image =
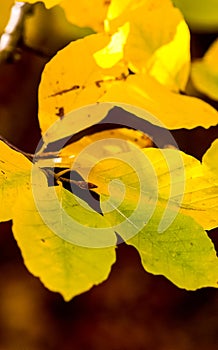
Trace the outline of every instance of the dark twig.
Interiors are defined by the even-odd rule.
[[[52,170],[47,168],[44,168],[42,169],[45,174],[53,177],[56,181],[57,182],[59,181],[63,183],[65,182],[71,184],[75,185],[84,190],[88,190],[93,189],[98,187],[94,184],[89,182],[78,180],[69,179],[62,176],[63,175],[70,171],[70,169],[63,169],[65,170],[58,172],[60,173],[56,173]]]
[[[5,30],[0,39],[0,63],[12,63],[20,59],[21,55],[21,49],[23,42],[24,26],[25,20],[28,15],[32,14],[33,10],[33,5],[28,3],[20,2],[15,2],[15,3],[11,10],[10,18]]]
[[[12,144],[8,141],[2,136],[0,134],[0,141],[2,141],[8,146],[12,149],[22,154],[28,158],[32,163],[33,161],[34,155],[31,153],[26,152],[21,150]]]

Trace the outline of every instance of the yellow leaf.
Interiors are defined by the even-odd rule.
[[[47,65],[42,76],[42,79],[39,90],[39,118],[42,131],[45,132],[49,126],[62,117],[73,110],[79,107],[94,103],[102,96],[113,81],[125,79],[127,73],[127,69],[123,64],[117,65],[108,69],[104,69],[99,66],[92,55],[107,45],[111,37],[107,34],[94,34],[70,44],[56,55]]]
[[[192,67],[191,76],[194,86],[201,92],[213,99],[218,101],[218,69],[217,65],[218,55],[218,38],[210,47],[202,59],[199,59],[193,62]]]
[[[125,23],[129,23],[130,30],[124,50],[124,57],[133,72],[139,72],[143,73],[148,72],[160,82],[176,92],[180,89],[184,89],[188,79],[190,62],[190,37],[189,30],[179,10],[174,8],[170,0],[146,0],[137,2],[132,1],[112,2],[108,12],[106,29],[113,31]]]
[[[131,150],[124,153],[119,153],[119,158],[114,157],[102,159],[95,153],[95,161],[87,180],[97,185],[95,191],[104,196],[118,196],[117,191],[113,190],[113,181],[118,184],[122,183],[124,188],[123,192],[122,205],[132,210],[137,207],[140,195],[147,196],[148,205],[153,205],[154,208],[158,205],[174,213],[174,219],[178,212],[190,216],[201,225],[204,229],[209,230],[218,226],[218,175],[217,166],[211,168],[214,157],[217,157],[218,145],[217,140],[204,156],[202,165],[197,159],[177,150],[146,148],[139,153],[135,150]],[[157,190],[157,199],[155,194]],[[144,211],[146,206],[144,205]]]
[[[65,144],[71,136],[89,127],[102,121],[107,114],[114,106],[110,103],[97,103],[95,104],[89,105],[82,108],[77,109],[65,116],[65,117],[58,120],[43,134],[43,138],[44,144],[41,148],[37,150],[37,154],[43,152],[47,144],[64,139]]]
[[[216,139],[212,144],[203,157],[203,165],[205,168],[207,172],[208,170],[210,174],[209,177],[213,177],[213,181],[218,185],[218,164],[217,160],[218,156],[218,139]]]
[[[94,181],[98,186],[97,190],[100,194],[102,211],[105,218],[127,244],[131,244],[138,250],[145,270],[154,274],[162,274],[178,286],[191,290],[208,286],[217,287],[218,261],[215,250],[212,243],[201,225],[208,228],[218,224],[217,208],[218,189],[205,175],[198,172],[197,166],[203,167],[197,160],[182,153],[177,150],[163,150],[148,148],[144,150],[126,152],[113,159],[105,159],[98,163],[96,154],[96,167],[90,172],[90,180]],[[211,196],[208,192],[209,187],[214,194],[214,203],[216,208],[211,207]]]
[[[0,221],[7,221],[12,219],[12,213],[13,207],[17,199],[18,193],[23,190],[23,188],[31,186],[29,185],[30,179],[31,163],[26,157],[7,146],[4,142],[0,141],[0,189],[1,187],[0,196]]]
[[[48,288],[53,291],[61,293],[66,301],[70,300],[71,298],[88,290],[95,285],[99,284],[107,278],[110,272],[111,266],[115,261],[116,257],[115,252],[116,237],[112,229],[108,228],[111,235],[112,246],[99,248],[91,248],[70,243],[58,236],[56,232],[50,229],[42,219],[42,214],[36,206],[32,191],[24,191],[19,198],[19,201],[14,209],[13,232],[19,246],[22,252],[25,264],[29,270],[34,276],[39,277],[43,284]],[[83,211],[84,207],[78,205],[78,202],[71,193],[63,189],[60,199],[64,209],[70,214],[77,215],[77,218],[85,220],[79,216]],[[91,221],[97,227],[104,223],[104,218],[93,211],[88,213],[87,222],[87,226],[91,225]],[[53,208],[53,202],[48,203],[49,196],[44,201],[44,208],[48,216]],[[72,237],[76,234],[83,236],[84,232],[82,228],[86,228],[86,225],[81,226],[81,231],[78,233],[73,225],[69,228]],[[60,212],[57,212],[57,225],[61,225]],[[53,189],[47,188],[48,195]]]
[[[126,42],[129,32],[129,27],[128,23],[127,23],[122,26],[122,27],[118,28],[118,31],[112,35],[110,43],[104,48],[101,50],[94,53],[94,57],[96,61],[97,64],[103,68],[109,68],[116,64],[117,63],[122,59],[123,59],[123,48]]]
[[[151,139],[141,131],[133,130],[125,128],[117,128],[119,129],[106,130],[92,134],[92,135],[83,137],[79,140],[69,145],[62,149],[57,159],[59,167],[72,167],[75,159],[76,159],[77,167],[75,170],[79,171],[82,176],[85,176],[84,171],[84,163],[87,168],[91,162],[93,158],[93,154],[96,154],[97,158],[100,159],[105,157],[109,157],[123,152],[127,152],[136,147],[143,148],[148,147],[152,147],[153,144]],[[82,161],[77,158],[83,151]],[[82,166],[78,169],[79,162]]]
[[[206,153],[203,159],[203,164],[193,157],[181,152],[181,155],[183,159],[184,167],[184,177],[185,183],[184,192],[181,191],[183,188],[181,183],[182,179],[178,176],[176,176],[177,169],[175,161],[175,167],[169,171],[169,166],[164,155],[168,153],[171,158],[179,152],[175,150],[155,150],[149,149],[145,150],[145,154],[151,159],[155,159],[155,163],[153,163],[158,178],[159,188],[159,193],[161,198],[167,201],[170,195],[170,189],[172,186],[172,178],[175,173],[174,179],[178,189],[176,195],[171,200],[172,206],[178,204],[180,207],[180,212],[193,218],[205,229],[208,230],[212,229],[218,226],[218,174],[217,169],[213,168],[213,172],[209,172],[209,164],[211,164],[213,159],[218,156],[217,142],[216,141]],[[183,197],[180,205],[179,202],[182,195]]]
[[[152,78],[145,74],[137,74],[133,75],[130,75],[125,81],[115,82],[110,88],[105,95],[100,98],[100,101],[111,101],[121,103],[126,103],[125,109],[135,114],[135,106],[143,108],[142,115],[137,115],[146,120],[146,111],[150,112],[154,117],[153,123],[171,129],[185,128],[190,129],[200,125],[207,128],[218,123],[218,112],[208,104],[201,100],[193,97],[186,96],[171,92]]]
[[[137,5],[135,1],[136,0],[112,0],[109,6],[107,14],[107,20],[111,21],[120,16],[128,9],[131,13],[135,6],[139,6],[139,4],[144,2],[144,0],[140,1],[137,1]]]
[[[106,17],[107,12],[110,1],[104,0],[79,0],[81,1],[73,0],[62,0],[61,7],[65,10],[68,20],[72,23],[82,27],[90,27],[97,32],[103,31],[104,27],[104,20]]]
[[[187,26],[185,22],[181,21],[178,25],[174,38],[169,44],[164,45],[157,49],[147,64],[148,68],[148,73],[152,76],[158,81],[169,88],[174,91],[185,90],[190,70],[190,34]]]

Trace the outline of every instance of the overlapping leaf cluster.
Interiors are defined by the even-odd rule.
[[[205,286],[218,287],[218,261],[215,250],[205,231],[218,226],[218,168],[214,164],[218,151],[218,141],[214,142],[204,157],[202,163],[178,150],[145,148],[144,141],[139,144],[141,154],[152,166],[158,185],[155,199],[153,182],[146,184],[146,188],[141,192],[141,185],[134,170],[129,166],[137,156],[137,150],[128,143],[127,149],[109,148],[109,155],[119,154],[119,159],[106,159],[98,163],[103,148],[95,153],[96,164],[86,180],[98,186],[95,190],[99,195],[103,216],[93,210],[87,209],[87,204],[80,199],[81,206],[75,196],[64,188],[59,181],[55,190],[63,208],[71,217],[79,219],[85,225],[99,229],[106,226],[111,243],[109,248],[89,248],[78,246],[55,235],[43,221],[34,202],[30,178],[31,164],[24,156],[12,150],[1,141],[0,176],[0,200],[4,209],[0,214],[1,221],[13,219],[13,232],[22,252],[26,266],[35,275],[51,290],[60,292],[67,300],[101,282],[108,277],[111,266],[115,261],[116,232],[129,244],[134,246],[139,252],[145,269],[154,274],[162,274],[180,287],[193,290]],[[127,103],[126,110],[135,113],[135,107],[141,107],[137,114],[139,118],[147,120],[143,110],[151,112],[161,124],[170,129],[187,128],[191,129],[199,125],[207,128],[218,123],[218,113],[209,105],[198,99],[180,94],[185,88],[189,76],[190,62],[190,38],[188,28],[179,10],[174,7],[170,0],[134,0],[52,1],[44,1],[48,8],[59,3],[63,8],[69,21],[81,27],[90,27],[97,33],[71,43],[62,50],[49,62],[45,68],[39,90],[39,121],[46,143],[57,141],[59,133],[46,131],[55,121],[59,121],[60,129],[63,119],[68,118],[67,114],[76,108],[99,102]],[[74,157],[88,144],[109,136],[107,132],[87,137],[63,149],[59,157],[62,161],[60,167],[72,167]],[[61,133],[61,137],[69,136],[105,118],[105,113],[99,116],[91,115],[87,122],[81,111],[77,111],[78,119]],[[158,231],[158,227],[167,207],[169,217],[175,213],[175,219],[161,235]],[[47,184],[45,173],[36,167],[40,180],[47,188],[44,200],[49,200],[51,191]],[[179,172],[178,156],[181,158],[185,174],[185,188],[181,189],[182,179],[175,175]],[[134,140],[130,130],[117,130],[114,137]],[[155,209],[148,222],[144,219],[151,207],[156,199]],[[139,172],[146,175],[147,169],[142,161],[138,166]],[[44,210],[54,210],[52,199]],[[111,180],[120,180],[108,191]],[[172,198],[170,192],[173,185],[176,195]],[[139,228],[136,235],[132,235],[135,225]],[[135,210],[140,196],[140,210]],[[135,212],[134,222],[128,218]],[[121,183],[126,187],[124,197]],[[119,225],[125,220],[127,225]],[[108,106],[106,113],[113,107]],[[147,140],[149,147],[153,143]],[[169,163],[173,165],[169,170]]]

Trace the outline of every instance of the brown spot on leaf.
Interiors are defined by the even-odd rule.
[[[58,110],[59,111],[55,114],[58,116],[62,119],[63,118],[65,113],[64,112],[64,107],[56,107]]]
[[[105,81],[103,80],[97,80],[99,81],[95,81],[95,85],[99,88],[101,88],[101,84]]]
[[[125,73],[121,73],[121,75],[117,77],[108,79],[103,80],[105,79],[103,79],[95,81],[95,85],[99,88],[101,88],[101,85],[104,83],[111,83],[109,82],[113,83],[111,82],[116,81],[126,80],[127,76],[126,77]]]
[[[120,76],[115,78],[116,81],[125,80],[126,80],[126,79],[128,75],[124,74],[126,73],[121,73],[121,75]]]
[[[49,97],[53,97],[57,96],[62,95],[71,91],[80,89],[80,86],[79,85],[75,85],[70,88],[68,89],[61,90],[49,96]]]

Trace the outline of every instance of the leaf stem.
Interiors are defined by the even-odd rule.
[[[98,187],[95,184],[81,180],[75,180],[66,178],[61,175],[63,175],[68,172],[70,171],[70,169],[66,169],[57,173],[50,169],[45,169],[45,168],[41,170],[43,170],[45,174],[50,175],[48,176],[53,176],[57,182],[59,181],[63,183],[66,182],[75,185],[84,190],[88,190],[93,189]]]

